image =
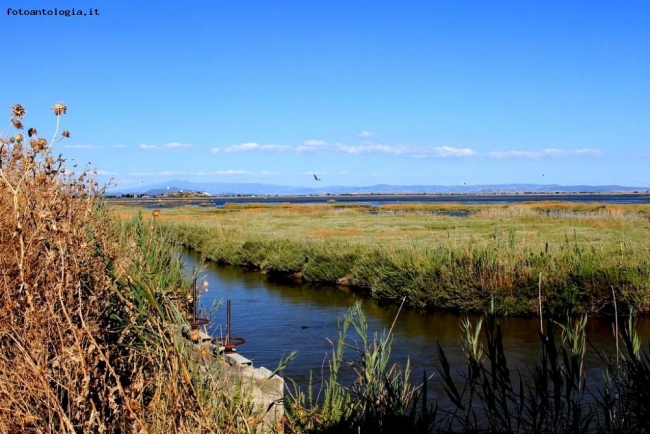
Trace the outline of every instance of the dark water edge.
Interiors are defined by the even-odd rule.
[[[211,196],[199,198],[177,198],[157,197],[135,198],[108,198],[111,202],[126,205],[165,208],[190,205],[196,206],[221,207],[228,203],[255,203],[272,204],[276,203],[311,204],[332,202],[344,204],[353,204],[379,206],[386,204],[407,203],[447,203],[451,202],[470,204],[510,204],[526,202],[555,201],[582,203],[641,204],[650,204],[650,194],[644,193],[574,193],[534,194],[525,193],[517,194],[503,194],[368,194],[324,195],[268,196],[264,195],[248,196],[244,195],[234,196]]]
[[[295,349],[299,353],[283,374],[305,388],[312,373],[316,395],[323,376],[327,377],[329,360],[338,337],[339,323],[349,308],[356,300],[363,299],[363,311],[367,318],[369,335],[389,330],[394,321],[391,361],[402,367],[410,360],[413,382],[420,382],[423,372],[434,375],[430,387],[430,398],[444,401],[444,392],[437,369],[440,365],[437,350],[438,342],[443,348],[454,371],[463,371],[467,364],[460,345],[460,320],[469,317],[475,324],[480,316],[437,312],[427,313],[402,310],[398,315],[398,306],[383,306],[359,294],[329,286],[293,283],[270,278],[262,273],[208,263],[202,265],[200,255],[193,252],[183,252],[183,259],[188,270],[202,266],[198,282],[208,281],[208,290],[201,295],[199,305],[203,316],[210,317],[209,331],[214,336],[225,335],[226,314],[225,301],[232,300],[232,335],[245,337],[248,342],[237,349],[240,353],[253,361],[255,366],[263,366],[273,370],[282,358]],[[505,349],[509,367],[515,376],[520,372],[525,379],[530,369],[540,358],[539,318],[504,317],[499,319],[503,332]],[[613,332],[613,318],[590,318],[587,325],[588,350],[585,359],[588,387],[602,385],[605,363],[600,357],[615,357],[615,340]],[[643,348],[647,348],[647,339],[650,335],[650,317],[637,318],[637,327]],[[340,380],[345,385],[354,381],[354,373],[349,371]],[[351,334],[348,342],[355,342],[355,337]],[[346,356],[353,357],[353,352],[349,351]]]

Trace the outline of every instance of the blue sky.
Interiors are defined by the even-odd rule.
[[[60,100],[69,106],[62,123],[72,136],[55,149],[76,164],[92,163],[102,184],[110,180],[119,189],[180,179],[198,182],[246,182],[315,187],[314,173],[323,180],[317,186],[393,184],[469,185],[511,183],[650,186],[650,1],[496,1],[228,0],[169,2],[139,2],[115,0],[4,0],[6,9],[97,9],[100,15],[72,17],[15,15],[2,9],[0,21],[5,39],[1,100],[8,116],[10,106],[19,102],[27,108],[26,126],[35,125],[47,138],[55,125],[49,108]]]

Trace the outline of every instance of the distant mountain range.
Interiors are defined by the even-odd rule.
[[[282,195],[367,194],[486,194],[543,193],[617,193],[650,192],[650,187],[632,187],[613,185],[603,185],[599,186],[581,185],[565,186],[552,184],[548,185],[528,184],[470,185],[447,186],[427,185],[391,185],[381,184],[370,186],[332,186],[316,188],[274,185],[255,183],[197,183],[179,180],[175,180],[163,183],[109,192],[110,195],[143,194],[156,195],[185,192],[193,192],[206,193],[212,195]]]

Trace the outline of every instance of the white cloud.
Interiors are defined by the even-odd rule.
[[[403,146],[394,146],[374,144],[363,144],[358,146],[346,146],[342,145],[337,148],[341,151],[350,154],[362,154],[381,153],[393,155],[404,155],[413,158],[425,158],[429,157],[436,158],[469,157],[476,155],[474,150],[467,148],[455,148],[446,146],[440,147],[425,147]]]
[[[218,175],[250,175],[251,173],[247,171],[241,170],[220,170],[213,172],[213,174]]]
[[[312,140],[308,140],[304,141],[304,145],[309,146],[326,146],[327,144],[327,142],[320,140],[310,139]]]
[[[118,174],[119,173],[109,171],[101,170],[97,170],[97,175],[108,176],[117,176]]]
[[[184,144],[176,142],[172,142],[165,145],[164,144],[164,148],[169,149],[184,149],[191,148],[194,146],[190,144]]]
[[[271,171],[267,171],[265,170],[260,172],[260,175],[265,176],[273,176],[278,174],[281,172]]]
[[[559,157],[584,156],[597,157],[602,155],[602,151],[594,149],[564,150],[564,149],[549,148],[539,151],[495,151],[488,153],[488,157],[501,159],[510,158],[521,158],[534,159],[548,157]]]
[[[359,154],[380,153],[385,153],[389,154],[398,155],[403,154],[405,150],[405,147],[398,147],[385,145],[373,144],[363,144],[365,145],[353,146],[347,146],[343,145],[338,148],[341,151],[345,153],[357,155]]]
[[[538,152],[524,151],[493,151],[488,153],[489,157],[501,159],[508,158],[538,158],[542,155]]]
[[[538,151],[521,151],[517,150],[505,151],[494,151],[480,154],[471,148],[459,148],[448,146],[421,146],[399,145],[388,145],[366,142],[353,146],[346,145],[339,143],[330,144],[324,140],[308,139],[298,146],[276,145],[263,145],[255,142],[251,142],[223,147],[211,147],[211,153],[268,152],[286,152],[293,153],[335,151],[352,155],[384,154],[388,155],[409,157],[415,159],[438,158],[469,158],[481,155],[491,158],[503,159],[510,158],[531,159],[549,157],[582,157],[586,156],[595,157],[603,155],[602,151],[595,149],[589,149],[569,150],[553,148],[549,148]],[[172,149],[183,147],[189,147],[192,145],[169,144],[165,147]],[[158,147],[150,145],[139,145],[143,149],[158,149]],[[365,131],[364,137],[369,137],[372,133]]]
[[[333,143],[318,139],[304,140],[299,146],[275,145],[263,145],[255,142],[251,142],[223,147],[211,147],[211,153],[268,152],[294,153],[317,152],[338,152],[353,155],[362,155],[381,154],[406,157],[414,159],[443,158],[471,158],[479,156],[498,159],[506,159],[510,158],[519,159],[554,158],[567,157],[597,157],[602,156],[603,152],[597,149],[583,149],[573,150],[550,148],[533,151],[511,150],[484,152],[480,153],[470,148],[460,148],[448,146],[436,146],[389,145],[374,143],[368,139],[352,146],[337,142]],[[370,131],[363,131],[356,136],[370,139],[375,134]],[[156,148],[149,145],[140,145],[144,149]]]
[[[251,152],[287,152],[296,153],[322,151],[327,149],[331,146],[327,142],[322,140],[311,139],[304,141],[300,146],[276,145],[264,145],[253,142],[244,143],[239,145],[232,145],[224,148],[218,147],[211,148],[211,153],[218,153],[223,152],[228,153]]]
[[[324,141],[320,140],[310,139],[312,140],[307,140],[303,142],[303,144],[296,147],[295,151],[299,153],[303,152],[307,152],[318,151],[323,150],[329,147],[328,143]]]
[[[234,145],[226,147],[225,150],[226,153],[237,152],[264,151],[278,152],[286,151],[291,149],[291,147],[282,145],[262,145],[252,142],[239,145]]]
[[[574,151],[575,155],[577,155],[582,156],[582,155],[598,157],[603,155],[603,152],[599,150],[595,149],[581,149],[583,150],[578,150]]]
[[[434,157],[468,157],[476,155],[475,151],[469,148],[456,148],[445,146],[439,147],[434,148]]]
[[[114,148],[118,148],[122,149],[127,147],[127,146],[122,144],[118,144],[113,146]]]

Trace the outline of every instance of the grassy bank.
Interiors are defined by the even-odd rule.
[[[335,283],[365,288],[381,302],[395,303],[405,297],[412,308],[483,311],[494,297],[499,314],[527,314],[537,312],[540,284],[544,310],[557,313],[569,310],[594,314],[612,313],[612,288],[616,291],[621,311],[649,312],[650,308],[650,207],[645,205],[576,204],[556,202],[543,202],[511,205],[420,204],[390,205],[379,207],[331,204],[315,205],[275,205],[253,204],[229,205],[222,209],[189,207],[163,210],[157,222],[178,242],[203,254],[207,259],[220,263],[247,267],[309,281]],[[465,212],[468,217],[452,217],[444,213]],[[126,216],[134,210],[119,208]]]

